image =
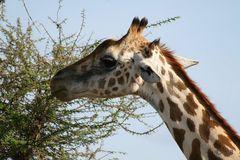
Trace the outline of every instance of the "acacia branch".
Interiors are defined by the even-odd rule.
[[[39,29],[35,24],[35,22],[34,22],[32,17],[31,16],[29,11],[24,0],[21,0],[21,1],[23,4],[23,6],[26,12],[28,17],[31,21],[33,25],[36,29],[38,32],[38,33],[42,34],[41,33]]]

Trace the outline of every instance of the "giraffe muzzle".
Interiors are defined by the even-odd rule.
[[[53,78],[51,81],[50,86],[51,90],[51,94],[58,99],[62,101],[68,101],[68,91],[64,86],[59,83],[59,80]]]

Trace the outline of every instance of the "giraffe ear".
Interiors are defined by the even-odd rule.
[[[144,81],[151,83],[156,83],[160,81],[160,77],[154,72],[150,66],[141,66],[140,68],[141,72],[141,76]]]
[[[190,59],[183,57],[175,55],[173,55],[176,60],[182,65],[184,69],[186,69],[190,67],[198,64],[199,62],[195,60]]]

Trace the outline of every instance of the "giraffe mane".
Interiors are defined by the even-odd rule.
[[[240,137],[237,133],[231,126],[220,114],[215,107],[213,103],[211,103],[209,99],[201,90],[192,79],[188,76],[186,72],[183,68],[181,64],[174,58],[173,53],[173,52],[163,45],[160,45],[160,48],[162,53],[172,67],[176,74],[184,81],[186,86],[194,93],[199,101],[202,105],[206,106],[206,108],[220,124],[224,129],[230,133],[229,135],[230,137],[235,143],[239,148],[240,146]]]

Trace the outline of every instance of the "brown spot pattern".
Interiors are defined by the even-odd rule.
[[[118,89],[118,87],[113,87],[112,89],[113,91],[117,91]]]
[[[210,115],[209,115],[208,111],[207,111],[203,109],[202,110],[202,119],[204,123],[208,123],[210,119]]]
[[[121,71],[116,71],[115,76],[119,76],[121,73]]]
[[[166,72],[164,68],[162,66],[161,69],[161,74],[164,75],[165,75]]]
[[[137,74],[135,74],[135,78],[138,78],[140,76]]]
[[[200,125],[199,128],[199,133],[202,139],[207,143],[209,139],[210,131],[210,127],[205,123],[204,123]]]
[[[173,86],[170,82],[167,82],[167,87],[169,94],[178,98],[180,98],[180,96],[174,91]]]
[[[227,138],[227,137],[223,135],[219,135],[218,138],[219,139],[215,141],[214,146],[217,150],[221,152],[224,156],[231,156],[233,154],[233,150],[235,150],[235,149],[230,142],[229,138]]]
[[[192,151],[190,155],[189,160],[202,160],[200,146],[200,141],[199,140],[195,138],[192,142]]]
[[[179,80],[178,80],[175,85],[176,87],[176,89],[177,87],[179,91],[186,90],[187,89],[184,83]]]
[[[202,139],[207,143],[209,139],[210,133],[210,128],[213,128],[218,125],[212,120],[210,120],[210,116],[208,112],[209,111],[207,111],[203,109],[202,112],[202,118],[203,122],[199,127],[199,133]]]
[[[235,148],[230,142],[231,140],[227,137],[223,135],[219,135],[218,137],[220,142],[226,146],[227,146],[232,149],[235,150]]]
[[[107,95],[111,93],[109,90],[105,90],[105,94],[107,94]]]
[[[170,78],[171,83],[174,83],[173,76],[172,72],[169,71],[168,73]]]
[[[116,84],[114,83],[116,82],[115,78],[110,78],[109,82],[108,83],[108,87],[111,87]]]
[[[212,120],[210,120],[208,124],[211,128],[215,128],[215,127],[219,126],[219,124]]]
[[[174,121],[181,121],[183,113],[182,113],[177,104],[173,102],[170,98],[167,98],[168,103],[170,107],[170,118]]]
[[[165,64],[165,60],[160,54],[159,57],[161,61],[163,64],[164,66]]]
[[[195,132],[195,125],[193,121],[191,119],[187,118],[187,125],[189,129],[191,132]]]
[[[126,75],[126,81],[128,82],[130,74],[127,72]]]
[[[120,64],[120,67],[121,69],[124,68],[125,65],[123,64],[124,63]],[[120,71],[120,73],[121,73],[121,72]]]
[[[164,105],[162,100],[160,100],[159,103],[159,108],[162,113],[164,110]]]
[[[208,152],[208,156],[209,160],[222,160],[224,159],[217,157],[209,148]]]
[[[183,149],[183,142],[185,138],[185,130],[176,128],[173,128],[173,132],[174,138],[178,145],[181,149],[182,151]]]
[[[131,83],[135,83],[136,82],[134,78],[132,76],[131,81]]]
[[[156,84],[158,85],[157,86],[160,92],[163,93],[164,89],[162,83],[160,82]]]
[[[118,87],[116,87],[112,88],[113,91],[117,91],[118,89]]]
[[[177,98],[181,98],[180,97],[174,90],[174,87],[179,87],[177,86],[178,84],[174,82],[173,76],[172,72],[169,71],[168,73],[169,75],[169,79],[170,79],[167,83],[167,87],[169,94],[170,94],[177,97]]]
[[[187,113],[193,116],[197,115],[196,114],[195,110],[194,110],[186,101],[183,105],[184,108]]]
[[[119,84],[121,84],[121,86],[124,82],[124,78],[122,77],[121,77],[117,79]]]
[[[203,115],[202,119],[204,123],[207,123],[209,127],[214,128],[219,125],[213,120],[210,120],[210,116],[208,111],[204,110],[202,110],[202,115]]]
[[[106,82],[105,78],[103,78],[99,80],[99,88],[102,89],[104,88]]]
[[[187,113],[193,116],[196,115],[196,111],[195,111],[198,107],[193,98],[193,94],[192,93],[188,93],[190,94],[186,97],[187,101],[183,104],[183,106]]]

